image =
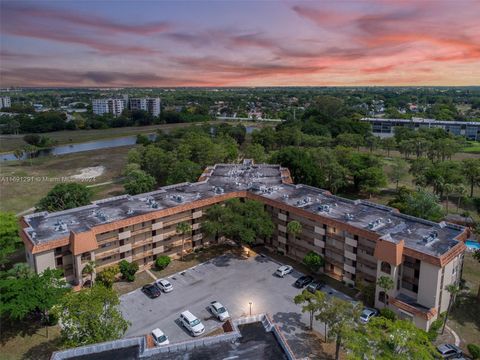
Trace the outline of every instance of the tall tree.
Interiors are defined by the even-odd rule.
[[[400,158],[396,158],[392,166],[390,175],[390,179],[395,182],[396,186],[396,190],[398,190],[399,184],[400,181],[406,177],[407,173],[408,163]]]
[[[321,309],[323,304],[325,300],[326,294],[320,291],[317,291],[313,294],[305,289],[299,294],[294,297],[294,303],[298,305],[298,304],[302,304],[302,312],[309,313],[309,329],[313,331],[313,321],[316,313]]]
[[[66,292],[70,291],[66,288],[66,284],[60,270],[52,270],[48,268],[40,274],[33,274],[32,276],[17,278],[8,277],[0,280],[0,291],[2,294],[2,300],[0,303],[0,315],[7,315],[11,318],[20,320],[25,318],[34,311],[38,310],[42,313],[44,322],[46,326],[46,333],[48,338],[48,333],[49,313],[52,308],[59,303]]]
[[[54,186],[45,197],[41,199],[37,205],[37,210],[59,211],[73,208],[89,204],[91,200],[92,193],[91,190],[82,184],[76,183],[62,183]]]
[[[473,196],[474,187],[479,185],[480,183],[480,159],[465,159],[462,164],[463,166],[463,171],[470,187],[470,197],[474,197]]]
[[[432,360],[437,358],[437,351],[429,340],[426,332],[416,327],[413,322],[406,320],[398,320],[394,321],[383,317],[377,317],[370,320],[365,326],[359,327],[354,327],[346,332],[344,347],[348,350],[348,359],[363,360],[388,359],[389,360],[406,360],[415,359]]]
[[[61,325],[61,332],[63,341],[66,346],[74,347],[103,342],[119,339],[124,335],[130,323],[124,319],[121,312],[118,308],[120,301],[118,296],[115,291],[97,284],[91,288],[84,289],[80,291],[67,294],[56,309]]]
[[[384,307],[386,307],[386,300],[388,295],[387,294],[389,290],[393,289],[394,285],[394,283],[392,279],[390,277],[386,276],[380,276],[377,281],[377,286],[385,292],[384,301]]]
[[[316,315],[316,319],[324,322],[328,327],[328,337],[335,339],[336,348],[335,355],[335,359],[339,360],[339,354],[344,338],[349,332],[358,327],[357,320],[359,317],[362,309],[361,304],[343,300],[336,297],[330,297],[328,306]]]
[[[311,271],[316,272],[325,264],[324,258],[320,255],[312,251],[310,251],[310,252],[306,254],[302,261]]]
[[[155,189],[156,181],[154,177],[148,174],[144,171],[139,169],[129,169],[125,171],[124,188],[128,194],[133,195],[149,192]]]
[[[445,290],[450,294],[450,298],[443,325],[442,330],[442,334],[443,334],[451,309],[455,302],[456,298],[456,297],[460,291],[460,287],[456,284],[450,284],[445,287]]]
[[[293,220],[287,224],[287,231],[290,235],[294,236],[293,237],[294,242],[296,238],[302,231],[302,227],[301,223],[295,220]]]
[[[89,261],[84,267],[82,271],[83,274],[87,274],[90,275],[90,287],[94,286],[93,285],[93,276],[95,272],[96,266],[96,265],[95,261]]]
[[[4,268],[5,264],[8,263],[8,258],[17,248],[21,243],[21,239],[19,235],[19,224],[17,219],[14,213],[8,212],[0,211],[0,268]]]
[[[183,262],[184,251],[185,235],[191,233],[192,229],[191,225],[185,222],[180,222],[182,223],[178,223],[176,227],[176,233],[181,235],[182,237],[182,242],[181,259]]]

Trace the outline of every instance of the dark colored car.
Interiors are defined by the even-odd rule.
[[[297,279],[294,285],[298,288],[302,288],[310,284],[313,280],[314,279],[310,276],[301,276],[301,277]]]
[[[324,286],[325,285],[323,282],[315,280],[315,281],[312,282],[307,286],[307,290],[311,292],[311,293],[315,293],[316,291],[321,290]]]
[[[456,346],[452,344],[445,344],[437,346],[437,350],[440,354],[440,356],[444,359],[460,358],[463,354],[461,349]]]
[[[146,294],[149,298],[156,298],[160,296],[161,294],[161,293],[160,289],[156,286],[152,284],[147,284],[142,287],[142,292]]]

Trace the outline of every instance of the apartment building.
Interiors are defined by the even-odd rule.
[[[129,99],[129,106],[130,110],[142,110],[146,111],[152,115],[152,116],[157,117],[160,115],[161,109],[161,102],[160,98],[152,98],[146,97],[148,98],[133,98]]]
[[[5,97],[0,97],[0,111],[3,108],[10,108],[11,106],[11,98],[7,96],[3,96]]]
[[[92,109],[93,113],[97,115],[101,115],[110,113],[117,117],[121,115],[124,109],[126,108],[127,100],[123,99],[116,99],[109,98],[111,99],[92,99]]]
[[[249,161],[242,164],[220,164],[207,168],[196,183],[185,183],[164,187],[154,192],[132,196],[126,195],[97,201],[87,206],[55,213],[42,212],[22,217],[22,238],[25,244],[28,262],[35,271],[40,272],[49,267],[63,269],[66,279],[75,285],[82,284],[89,277],[81,272],[87,261],[94,260],[97,264],[97,271],[123,260],[134,261],[142,268],[151,266],[159,254],[178,257],[182,247],[182,237],[175,232],[176,224],[188,221],[194,231],[185,237],[185,250],[189,251],[208,245],[213,241],[202,234],[202,222],[209,207],[232,198],[247,198],[262,202],[275,223],[275,231],[271,239],[257,239],[259,243],[299,261],[311,250],[325,258],[324,273],[353,287],[360,281],[374,283],[381,276],[390,276],[396,285],[387,293],[376,287],[376,305],[381,308],[384,302],[402,318],[412,319],[419,328],[427,329],[440,313],[446,310],[449,300],[445,286],[459,281],[468,232],[462,227],[444,222],[436,223],[405,215],[392,208],[360,200],[355,201],[334,196],[327,191],[304,185],[293,185],[288,169],[275,165],[255,165]],[[302,225],[302,233],[293,237],[287,231],[288,222],[298,220]]]
[[[396,127],[407,127],[416,130],[422,128],[439,128],[444,130],[448,133],[458,136],[462,136],[469,140],[473,140],[480,141],[480,122],[448,121],[430,119],[417,118],[409,119],[394,119],[372,118],[364,118],[360,120],[372,124],[372,134],[382,137],[390,137],[394,136],[394,131]]]

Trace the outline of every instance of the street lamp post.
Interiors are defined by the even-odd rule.
[[[250,317],[252,314],[252,302],[249,302],[250,308]]]

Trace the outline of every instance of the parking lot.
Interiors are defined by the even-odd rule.
[[[295,271],[282,278],[273,275],[279,264],[267,257],[258,256],[247,259],[242,259],[229,255],[223,255],[178,274],[173,275],[167,278],[173,284],[174,290],[155,299],[150,299],[139,290],[121,296],[121,309],[125,318],[132,323],[126,334],[127,337],[148,334],[153,329],[159,327],[169,338],[171,343],[192,339],[191,335],[179,324],[178,317],[182,311],[189,310],[201,320],[206,328],[204,336],[222,325],[207,311],[207,306],[214,300],[220,301],[228,310],[233,319],[250,313],[250,302],[252,314],[261,313],[269,313],[284,333],[290,346],[298,355],[306,356],[310,346],[305,326],[308,322],[308,314],[301,314],[301,308],[293,303],[293,297],[301,291],[292,285],[301,274]],[[323,290],[343,298],[348,299],[345,295],[329,288]],[[312,342],[319,342],[315,337]]]

